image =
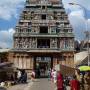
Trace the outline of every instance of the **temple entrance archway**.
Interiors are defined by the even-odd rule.
[[[38,56],[33,59],[35,59],[34,62],[34,67],[36,74],[37,79],[39,77],[47,77],[48,73],[48,70],[53,67],[53,64],[52,57],[43,56],[39,56],[38,58]]]

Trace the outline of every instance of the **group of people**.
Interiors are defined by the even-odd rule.
[[[27,74],[25,70],[18,70],[17,75],[17,83],[26,83],[27,81]]]
[[[56,69],[51,70],[51,68],[48,72],[48,76],[49,80],[53,81],[55,84],[57,88],[57,90],[90,90],[90,71],[85,72],[83,73],[79,71],[81,70],[76,69],[75,72],[76,73],[72,76],[65,76],[59,71],[54,70]]]
[[[48,74],[48,80],[50,80],[55,83],[55,84],[57,88],[57,90],[64,90],[63,83],[63,77],[61,73],[61,72],[58,71],[58,72],[54,69],[50,70],[52,69],[49,69]]]
[[[90,71],[82,72],[81,73],[79,69],[77,69],[75,73],[76,77],[77,81],[78,80],[80,88],[79,90],[90,90]]]

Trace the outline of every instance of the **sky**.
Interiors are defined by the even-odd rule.
[[[14,29],[16,24],[18,21],[20,14],[22,11],[24,7],[25,1],[26,0],[0,0],[0,47],[5,48],[12,48],[13,40],[13,34],[15,31]],[[84,40],[85,38],[85,33],[84,35],[85,30],[86,30],[90,31],[90,0],[62,0],[63,2],[64,7],[68,15],[70,22],[71,26],[72,24],[74,35],[75,33],[75,39],[79,41]],[[77,3],[84,7],[85,8],[82,8],[79,6],[74,5],[74,6],[67,4],[69,3],[73,2],[71,3]],[[87,25],[87,29],[86,27]]]

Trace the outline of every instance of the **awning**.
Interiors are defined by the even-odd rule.
[[[9,62],[3,62],[5,63],[0,63],[0,68],[1,68],[13,65],[13,63]]]

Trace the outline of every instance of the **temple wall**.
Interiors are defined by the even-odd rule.
[[[22,53],[24,54],[20,53],[9,53],[9,61],[13,63],[16,68],[23,69],[33,69],[33,58],[27,54]]]
[[[28,53],[9,53],[9,61],[15,64],[14,65],[14,66],[20,69],[22,69],[33,70],[35,66],[34,65],[34,56],[32,56]],[[54,56],[52,54],[53,59],[52,57],[53,62],[52,60],[53,64],[53,68],[56,64],[60,64],[72,67],[74,67],[74,56],[73,55],[75,54],[71,53],[60,53],[60,57],[59,55],[57,56],[58,55]]]

